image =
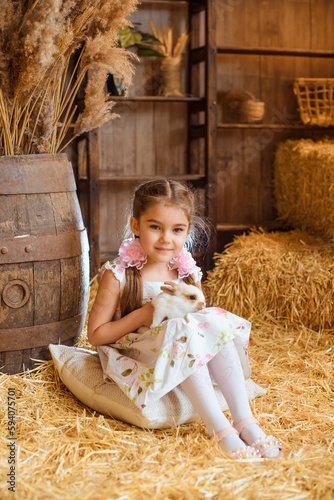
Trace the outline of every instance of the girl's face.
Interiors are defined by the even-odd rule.
[[[190,230],[190,224],[184,210],[176,206],[168,205],[163,202],[158,202],[147,209],[141,216],[139,221],[132,216],[130,223],[132,231],[135,235],[140,237],[141,244],[148,257],[147,263],[168,263],[171,259],[179,254],[183,247],[187,236]]]

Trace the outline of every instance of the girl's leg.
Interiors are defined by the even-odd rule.
[[[212,384],[207,365],[204,365],[187,378],[181,385],[182,389],[186,394],[197,412],[200,416],[206,426],[211,437],[216,433],[217,434],[222,430],[231,428],[231,425],[221,410]],[[238,434],[231,434],[220,440],[219,444],[222,450],[227,453],[240,448],[245,448],[244,442],[239,438]]]
[[[223,394],[230,410],[234,423],[238,424],[240,421],[253,416],[250,406],[243,373],[239,357],[233,341],[229,341],[213,359],[208,362],[209,369],[214,379],[217,383]],[[245,426],[240,435],[240,436],[249,446],[258,439],[267,436],[256,423],[252,423]],[[266,456],[271,458],[276,456],[280,453],[278,448],[266,451]]]

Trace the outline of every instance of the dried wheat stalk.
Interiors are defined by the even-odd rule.
[[[163,22],[161,30],[157,29],[152,21],[149,22],[153,35],[160,41],[161,45],[157,45],[153,47],[155,51],[159,52],[165,57],[180,57],[189,39],[189,35],[185,32],[180,35],[173,49],[173,31],[172,27],[167,30]]]
[[[121,27],[130,24],[126,18],[136,7],[139,0],[3,0],[1,8],[0,21],[0,154],[5,155],[60,152],[73,138],[83,132],[98,127],[115,116],[111,111],[113,105],[104,89],[108,73],[113,72],[123,77],[125,87],[130,84],[133,71],[133,67],[129,59],[131,54],[117,46],[118,36]],[[85,90],[84,110],[78,114],[75,101],[78,92],[82,90],[88,70],[91,76]],[[74,122],[74,133],[69,134],[69,129]]]

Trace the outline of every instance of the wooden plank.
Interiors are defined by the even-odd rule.
[[[123,102],[119,109],[120,117],[110,121],[103,125],[100,129],[100,176],[108,174],[114,176],[121,174],[130,175],[135,172],[136,151],[135,149],[136,129],[135,116],[137,112],[138,103],[129,103]]]
[[[79,256],[67,259],[61,259],[60,262],[61,279],[60,277],[61,287],[60,321],[70,318],[78,314],[78,305],[80,301],[80,273]]]
[[[112,96],[112,100],[115,101],[115,106],[114,111],[116,112],[120,111],[118,106],[122,103],[144,103],[146,104],[152,102],[164,103],[168,104],[172,102],[185,103],[198,103],[202,102],[202,98],[199,97],[189,96],[180,97],[176,96],[169,96],[169,97],[154,95],[131,95],[126,97],[124,96]],[[156,89],[155,85],[152,85],[148,83],[142,87],[142,91],[151,92],[155,91]],[[136,87],[136,92],[138,92],[140,88]],[[141,61],[144,66],[143,58],[142,57]],[[131,86],[130,91],[134,92]]]
[[[23,351],[15,351],[1,352],[0,350],[0,371],[7,374],[14,374],[18,372],[17,367],[22,365],[23,357]]]
[[[61,272],[60,265],[60,260],[52,260],[54,261],[37,262],[33,262],[34,274],[35,304],[34,321],[34,325],[39,325],[59,321],[60,313],[61,286],[60,279]]]
[[[334,4],[325,0],[314,1],[316,0],[310,0],[311,6],[311,28],[312,32],[311,45],[312,49],[321,50],[325,49],[334,51],[333,26]],[[334,78],[334,66],[331,61],[324,59],[312,59],[310,63],[310,74],[315,77],[325,77]]]
[[[296,98],[293,92],[293,80],[300,75],[309,74],[309,59],[297,58],[291,59],[280,57],[265,57],[261,62],[261,74],[262,78],[261,85],[261,98],[265,103],[265,112],[264,121],[268,123],[281,123],[288,125],[300,120],[299,114],[297,110],[297,103]]]
[[[327,0],[310,0],[310,11],[311,31],[312,35],[311,39],[310,48],[317,50],[330,50],[334,51],[333,23],[334,9],[334,3]],[[328,64],[328,66],[332,66],[332,64]]]
[[[88,150],[89,154],[88,171],[88,212],[89,216],[88,225],[88,234],[90,246],[90,268],[91,276],[95,275],[100,266],[100,250],[99,246],[100,230],[100,217],[99,194],[99,178],[100,160],[99,137],[99,129],[96,129],[88,133]]]
[[[167,108],[161,104],[155,104],[154,119],[155,123],[154,132],[154,141],[156,156],[156,169],[155,173],[158,175],[173,175],[186,173],[186,143],[185,139],[187,136],[187,111],[183,104],[172,103]]]
[[[77,157],[78,175],[78,179],[80,180],[84,178],[87,178],[87,162],[88,164],[87,155],[87,140],[85,136],[83,136],[77,142]]]
[[[54,207],[52,201],[52,196],[56,196],[56,194],[42,194],[32,194],[27,197],[27,207],[29,216],[30,226],[30,234],[33,235],[40,236],[52,234],[56,234],[55,220],[54,213]]]
[[[0,195],[0,233],[1,239],[13,238],[15,236],[30,234],[30,225],[28,208],[27,203],[27,195]]]
[[[266,136],[263,141],[262,131],[242,131],[243,143],[247,145],[246,138],[247,135],[249,151],[244,153],[243,181],[240,185],[240,201],[243,209],[242,212],[242,222],[250,224],[260,223],[262,214],[260,213],[261,183],[261,164],[262,152],[266,145]]]
[[[217,31],[217,46],[234,46],[239,47],[260,46],[260,4],[263,3],[256,0],[243,0],[241,1],[218,1],[216,9]]]
[[[78,257],[79,269],[79,293],[78,310],[78,314],[81,314],[87,311],[87,299],[89,291],[89,264],[88,260],[89,258],[87,254],[84,254]]]
[[[61,234],[67,232],[73,232],[76,230],[82,230],[83,228],[82,218],[79,203],[77,197],[76,192],[66,192],[64,193],[52,193],[51,195],[52,203],[54,207],[54,218],[56,226],[56,230],[57,234]]]
[[[136,183],[129,181],[126,183],[103,185],[101,187],[101,205],[104,209],[101,213],[101,253],[112,252],[116,252],[117,254],[121,242],[123,238],[123,230],[126,223],[129,212],[132,193]]]
[[[217,148],[216,126],[217,122],[217,106],[216,57],[216,15],[215,2],[212,0],[208,0],[207,4],[205,20],[205,37],[206,55],[205,78],[206,106],[205,116],[206,130],[205,153],[205,172],[207,180],[205,191],[205,197],[206,215],[215,227],[217,220],[217,200],[218,194],[216,184],[217,174],[216,170]],[[213,255],[217,247],[217,239],[215,233],[211,238],[210,244],[206,258],[206,269],[212,268],[213,263]]]
[[[248,98],[245,92],[249,92],[257,99],[261,98],[260,71],[260,56],[251,56],[239,55],[237,56],[227,55],[218,59],[217,70],[217,100],[218,104],[217,109],[217,117],[218,123],[232,123],[240,121],[240,113],[238,113],[238,103],[242,99]],[[232,91],[236,91],[238,99],[232,100]]]
[[[260,39],[258,45],[264,47],[294,48],[303,49],[309,49],[311,32],[310,29],[310,8],[309,1],[299,0],[272,0],[269,2],[266,0],[261,0],[259,7]]]
[[[106,177],[100,179],[100,184],[109,184],[139,182],[146,179],[153,178],[160,178],[162,175],[153,175],[147,174],[149,175],[141,175],[118,177]],[[180,174],[164,175],[165,178],[170,179],[176,179],[182,181],[191,181],[196,184],[201,183],[205,180],[205,175],[201,173],[199,174]]]
[[[218,54],[233,54],[252,55],[283,56],[300,57],[317,58],[328,59],[334,56],[334,50],[324,50],[302,49],[285,48],[269,47],[232,47],[222,47],[218,48]]]
[[[189,105],[188,110],[188,118],[187,125],[188,129],[187,140],[187,173],[199,173],[200,169],[199,156],[199,141],[191,140],[190,129],[192,125],[199,125],[199,111],[195,106]],[[190,50],[197,48],[200,44],[200,17],[198,13],[194,13],[194,4],[190,3],[189,5],[188,22],[189,33],[191,33],[190,43]],[[188,93],[193,96],[200,96],[200,64],[193,64],[190,54],[188,57]],[[192,113],[193,109],[197,111],[196,113]]]
[[[154,172],[156,157],[156,153],[154,143],[154,103],[149,103],[147,104],[142,104],[137,107],[134,119],[135,127],[135,154],[134,169],[131,173],[132,177],[136,176],[152,176]]]
[[[242,137],[239,131],[232,133],[226,130],[223,146],[218,149],[217,154],[217,187],[218,191],[217,202],[217,224],[234,223],[239,223],[244,222],[235,207],[238,203],[238,181],[237,177],[241,175],[243,170],[243,155],[237,150]]]

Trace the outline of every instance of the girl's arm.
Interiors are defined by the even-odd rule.
[[[88,324],[88,339],[91,344],[97,346],[113,343],[126,334],[133,332],[139,327],[144,325],[149,327],[152,322],[153,316],[153,306],[149,303],[116,321],[112,321],[115,312],[119,301],[120,291],[120,286],[119,282],[111,271],[106,270],[101,280],[95,301],[90,314]]]

